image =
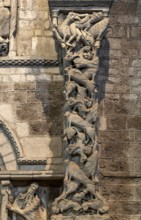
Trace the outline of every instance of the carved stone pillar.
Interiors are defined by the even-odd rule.
[[[98,91],[99,89],[96,80],[99,68],[99,59],[98,52],[103,43],[103,40],[107,32],[109,24],[108,13],[108,5],[105,7],[94,7],[90,9],[84,1],[78,4],[83,4],[83,7],[74,7],[75,3],[74,2],[71,8],[63,7],[59,10],[58,6],[55,7],[55,2],[49,1],[52,9],[53,25],[53,30],[55,38],[61,47],[63,59],[63,67],[65,86],[64,94],[66,102],[64,108],[64,143],[65,171],[64,186],[62,194],[54,201],[52,209],[53,214],[52,219],[54,220],[59,218],[62,219],[71,219],[72,215],[76,219],[97,219],[109,220],[110,219],[108,214],[109,208],[108,204],[101,194],[99,183],[99,155],[98,132]],[[111,1],[104,1],[109,4]],[[95,0],[92,4],[96,4]]]

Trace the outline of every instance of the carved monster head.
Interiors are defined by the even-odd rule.
[[[8,53],[8,43],[0,43],[0,56],[6,56]]]
[[[68,18],[72,21],[78,20],[81,21],[81,20],[78,14],[73,12],[70,12],[67,17]]]
[[[94,55],[89,46],[86,46],[83,51],[83,58],[88,60],[92,60]]]

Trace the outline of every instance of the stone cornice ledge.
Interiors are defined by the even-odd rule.
[[[50,171],[0,171],[0,181],[5,180],[24,180],[22,179],[30,180],[34,179],[35,181],[36,179],[43,180],[53,180],[57,179],[58,181],[58,179],[62,180],[64,176],[63,173],[56,173],[52,170],[48,170]]]
[[[64,11],[68,12],[66,11],[94,11],[101,10],[108,13],[108,12],[112,5],[114,1],[114,0],[82,0],[81,1],[79,0],[49,0],[49,4],[52,11],[56,11],[56,10],[61,12],[61,11],[65,12]]]
[[[15,58],[16,59],[2,58],[4,59],[0,59],[0,67],[16,66],[53,66],[51,67],[57,66],[59,65],[59,61],[57,60],[40,59],[31,59]]]

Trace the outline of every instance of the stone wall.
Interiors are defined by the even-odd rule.
[[[15,54],[11,56],[0,57],[0,62],[4,62],[0,67],[0,115],[3,121],[8,124],[8,128],[12,129],[14,133],[18,138],[19,142],[21,145],[24,160],[37,160],[35,159],[47,160],[45,170],[52,170],[62,173],[62,142],[61,138],[63,127],[63,77],[60,73],[59,66],[48,63],[48,66],[38,65],[38,60],[51,60],[55,63],[57,59],[57,54],[55,48],[55,42],[52,36],[50,15],[48,7],[48,0],[42,0],[38,1],[34,0],[27,1],[25,0],[20,0],[18,3],[18,8],[17,27],[15,37],[16,47],[17,49]],[[34,166],[21,166],[17,169],[34,170]],[[35,168],[41,170],[43,170],[42,165]],[[12,64],[6,64],[10,58]],[[34,65],[25,63],[27,62],[31,63],[34,59]],[[23,65],[20,64],[21,60],[23,61]],[[12,165],[9,170],[13,170]],[[6,149],[5,154],[7,155]]]
[[[141,153],[141,74],[141,1],[128,0],[123,0],[114,2],[110,12],[110,21],[111,29],[108,35],[108,39],[104,47],[104,52],[101,56],[101,69],[99,77],[99,85],[101,88],[101,97],[99,112],[101,120],[100,121],[100,137],[99,141],[101,142],[101,161],[102,187],[104,196],[108,198],[111,208],[112,219],[117,220],[117,219],[124,220],[139,220],[141,216],[141,161],[140,157]]]
[[[1,99],[0,108],[0,113],[2,120],[7,122],[9,127],[13,129],[21,144],[23,151],[24,157],[36,159],[41,158],[45,158],[60,157],[58,163],[62,162],[62,143],[61,138],[63,127],[63,115],[62,111],[63,105],[63,79],[61,75],[59,75],[59,71],[58,67],[50,68],[38,68],[20,67],[12,68],[0,68],[0,81],[1,79],[0,94]]]
[[[17,56],[27,56],[37,58],[42,57],[48,59],[56,59],[57,55],[55,49],[55,43],[52,37],[50,15],[48,7],[48,1],[46,0],[40,0],[42,1],[34,0],[29,1],[27,0],[21,0],[17,2],[19,2],[18,19],[17,41]]]

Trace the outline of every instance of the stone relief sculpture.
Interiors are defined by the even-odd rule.
[[[26,220],[39,220],[44,219],[42,220],[47,220],[46,212],[45,208],[41,205],[41,199],[38,197],[37,192],[39,189],[39,185],[36,183],[32,183],[29,187],[27,191],[23,193],[20,193],[14,200],[13,197],[10,191],[8,192],[9,198],[8,204],[7,205],[7,209],[11,212],[15,214],[17,218],[15,219],[19,219],[21,217]]]
[[[82,14],[71,12],[67,15],[63,22],[59,25],[55,21],[53,27],[53,31],[56,39],[60,44],[65,55],[63,59],[64,67],[65,89],[64,93],[66,100],[64,108],[64,127],[65,125],[64,134],[65,156],[65,169],[64,188],[62,193],[53,203],[52,211],[54,216],[59,215],[85,215],[87,214],[100,216],[107,216],[109,208],[107,202],[100,193],[99,180],[99,155],[98,132],[98,117],[97,113],[98,107],[98,87],[95,78],[99,68],[99,64],[98,49],[102,46],[104,37],[107,31],[109,19],[100,11],[89,14],[88,13]],[[106,217],[104,219],[110,219]]]
[[[11,36],[12,38],[15,33],[16,29],[16,14],[14,14],[13,15],[11,7],[12,8],[11,4],[12,4],[12,6],[14,2],[18,0],[13,0],[12,3],[9,2],[11,1],[1,0],[0,1],[0,56],[6,56],[8,54],[9,50],[9,43]],[[17,4],[14,4],[15,9],[13,10],[15,11],[17,7]]]

